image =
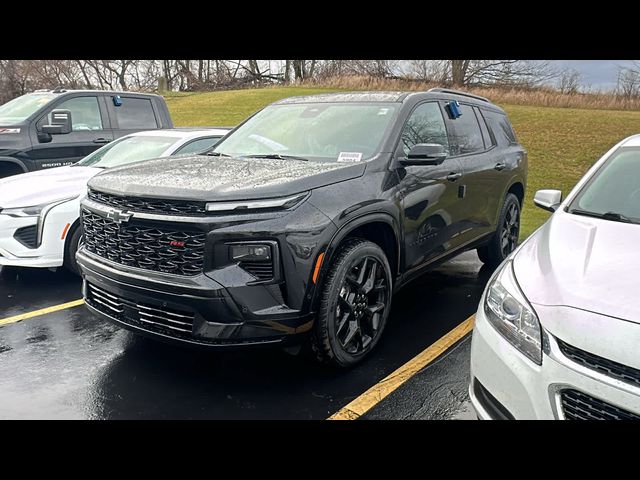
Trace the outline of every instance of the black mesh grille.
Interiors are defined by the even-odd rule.
[[[191,338],[195,316],[194,312],[174,309],[142,303],[138,303],[108,292],[88,282],[86,301],[94,308],[129,325],[137,326],[152,331],[180,338]]]
[[[273,262],[254,262],[244,261],[240,262],[239,266],[256,277],[261,280],[265,280],[272,279],[274,275]]]
[[[190,216],[203,216],[207,214],[204,202],[194,202],[175,200],[149,199],[121,196],[96,191],[90,189],[88,193],[88,198],[99,203],[129,211],[160,214]]]
[[[565,418],[569,420],[640,420],[640,416],[578,391],[569,389],[561,391],[561,398],[562,406]]]
[[[202,273],[204,266],[204,250],[206,237],[204,233],[194,231],[178,230],[173,230],[140,224],[119,224],[110,219],[103,217],[83,208],[82,216],[85,244],[85,248],[90,252],[114,262],[133,267],[173,274],[190,276]]]
[[[14,238],[19,242],[28,248],[33,249],[37,247],[37,225],[32,225],[34,226],[29,226],[20,228],[16,230],[14,234]]]
[[[579,364],[613,378],[638,386],[640,386],[640,370],[621,364],[587,352],[572,346],[558,339],[557,340],[560,348],[563,354],[568,358]]]

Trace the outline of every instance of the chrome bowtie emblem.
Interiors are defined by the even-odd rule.
[[[126,212],[118,210],[111,210],[107,212],[107,218],[113,220],[115,223],[120,224],[129,221],[133,214],[131,213]]]

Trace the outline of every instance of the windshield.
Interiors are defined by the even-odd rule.
[[[238,156],[264,155],[285,157],[290,156],[311,160],[327,162],[356,162],[373,157],[379,150],[381,141],[397,110],[397,104],[378,103],[374,104],[342,103],[305,103],[307,104],[273,105],[265,108],[220,142],[213,151],[223,155]]]
[[[12,125],[20,123],[53,99],[57,95],[49,93],[33,93],[18,97],[0,106],[0,125]]]
[[[177,137],[145,136],[133,136],[131,137],[124,137],[102,147],[75,164],[79,166],[88,166],[102,168],[109,168],[158,157],[169,147],[181,139]]]
[[[615,151],[602,166],[591,178],[582,189],[567,209],[568,212],[579,214],[595,214],[609,220],[624,220],[634,223],[640,222],[640,148],[623,148]]]

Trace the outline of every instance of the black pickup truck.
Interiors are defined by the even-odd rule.
[[[127,92],[55,89],[38,91],[18,97],[0,106],[0,178],[31,171],[73,164],[106,143],[135,131],[174,128],[164,98],[159,95]]]

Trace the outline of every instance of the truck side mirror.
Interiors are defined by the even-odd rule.
[[[51,124],[45,125],[42,126],[42,132],[48,134],[52,135],[63,134],[69,134],[72,130],[72,121],[71,112],[68,110],[53,110],[51,113]]]

